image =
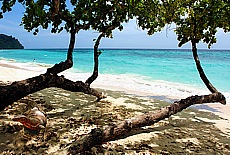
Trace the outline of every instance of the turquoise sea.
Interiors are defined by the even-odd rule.
[[[191,50],[177,49],[108,49],[101,49],[102,53],[99,58],[99,71],[100,75],[96,81],[101,85],[107,83],[108,86],[122,87],[122,89],[129,89],[135,91],[141,91],[142,93],[151,94],[152,91],[152,96],[171,96],[171,98],[176,97],[180,98],[189,95],[207,93],[209,93],[199,77],[193,58]],[[229,98],[230,90],[230,50],[198,50],[198,52],[202,66],[208,78],[217,89],[225,94],[227,98]],[[50,66],[61,61],[65,61],[67,50],[65,49],[26,49],[24,50],[0,50],[0,59],[8,61],[9,60],[19,63],[35,64],[37,65]],[[70,76],[77,79],[80,75],[91,73],[93,69],[93,49],[74,49],[74,68],[70,70],[71,74]]]

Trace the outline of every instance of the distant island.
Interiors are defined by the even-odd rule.
[[[18,41],[19,40],[11,36],[3,35],[5,34],[0,34],[0,49],[24,49],[24,46]]]

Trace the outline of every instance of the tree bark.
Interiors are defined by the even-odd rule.
[[[67,57],[65,62],[61,62],[58,64],[56,64],[52,67],[48,69],[47,68],[47,73],[57,74],[72,67],[73,65],[73,53],[76,37],[76,30],[73,26],[71,29],[70,36],[70,41],[68,50],[67,55]]]
[[[82,81],[78,81],[74,82],[68,79],[64,78],[64,76],[59,76],[56,74],[49,73],[45,73],[35,77],[20,81],[12,83],[11,85],[5,86],[0,86],[0,110],[4,110],[4,108],[16,101],[30,94],[41,90],[46,88],[53,87],[61,88],[69,91],[76,92],[84,92],[84,93],[93,95],[100,99],[106,97],[102,94],[104,93],[99,92],[96,90],[91,88],[83,82]]]
[[[98,58],[100,54],[99,52],[98,54],[98,49],[101,39],[104,35],[104,33],[101,33],[98,37],[95,43],[94,48],[94,70],[92,75],[87,79],[85,83],[90,86],[93,81],[97,79],[96,78],[98,77],[98,67],[99,63]]]
[[[187,108],[192,105],[197,104],[209,103],[218,102],[222,103],[222,101],[226,99],[225,98],[221,93],[215,93],[208,95],[197,96],[192,96],[182,100],[174,102],[174,103],[159,110],[153,112],[149,112],[135,117],[130,119],[126,119],[126,120],[115,123],[112,125],[106,126],[102,128],[97,128],[92,130],[89,134],[85,136],[81,139],[72,144],[69,149],[69,153],[72,154],[82,153],[87,150],[96,145],[100,145],[104,142],[110,141],[113,140],[118,137],[127,133],[136,128],[139,128],[145,126],[153,125],[153,124],[171,116]]]
[[[60,7],[60,0],[52,0],[52,5],[53,3],[52,9],[51,20],[54,20],[56,15],[58,15],[58,14]]]
[[[63,77],[65,76],[58,76],[57,74],[63,71],[72,67],[73,65],[73,56],[72,56],[74,48],[76,32],[76,30],[73,26],[71,29],[70,42],[67,55],[67,58],[65,62],[61,62],[48,69],[46,73],[35,77],[20,81],[15,82],[10,85],[4,86],[0,86],[0,110],[4,110],[4,108],[16,101],[28,95],[46,88],[53,87],[61,88],[67,90],[75,92],[82,92],[96,96],[98,101],[101,99],[107,97],[102,93],[97,91],[97,90],[90,88],[90,85],[85,83],[81,81],[78,81],[74,82],[65,78]],[[99,46],[99,41],[98,44]]]
[[[197,47],[196,46],[199,41],[196,37],[197,33],[196,34],[197,28],[197,22],[195,18],[192,20],[194,21],[193,26],[193,30],[191,34],[193,34],[190,37],[192,45],[193,58],[194,58],[196,65],[199,75],[203,82],[210,91],[212,93],[219,93],[221,94],[211,83],[208,79],[206,75],[207,74],[205,74],[200,62],[197,51]],[[224,96],[225,95],[222,95],[224,99],[225,100],[219,101],[219,102],[223,104],[226,104],[226,100]]]
[[[204,72],[204,71],[200,63],[200,62],[197,52],[196,43],[193,39],[192,41],[192,49],[193,55],[196,65],[197,69],[199,73],[200,77],[208,89],[213,93],[217,93],[218,91],[211,83],[208,79]]]
[[[211,83],[208,79],[204,72],[204,71],[200,63],[200,62],[197,52],[196,44],[195,40],[196,39],[192,40],[192,49],[193,55],[196,65],[198,72],[200,76],[200,77],[206,86],[210,91],[210,92],[215,93],[220,93]],[[225,99],[221,101],[219,101],[221,102],[219,103],[226,104],[226,99]],[[223,95],[222,95],[223,97],[225,96]]]

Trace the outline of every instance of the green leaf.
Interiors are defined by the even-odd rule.
[[[0,12],[0,19],[3,18],[2,12]]]

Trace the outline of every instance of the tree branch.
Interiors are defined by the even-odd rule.
[[[54,20],[54,16],[58,15],[60,7],[60,0],[52,0],[53,7],[52,12],[51,19]]]
[[[104,33],[101,33],[98,37],[95,43],[94,48],[94,70],[92,75],[87,79],[85,83],[90,86],[90,85],[98,76],[98,64],[99,66],[98,58],[100,54],[99,52],[98,54],[98,49],[100,42],[101,39],[104,35]]]
[[[71,28],[70,36],[70,40],[67,56],[67,58],[65,62],[60,62],[59,64],[55,64],[53,67],[47,69],[47,73],[57,74],[63,71],[72,67],[73,65],[73,53],[76,37],[76,31],[74,27]]]
[[[208,89],[213,93],[217,93],[218,91],[211,83],[208,79],[204,72],[204,71],[200,63],[200,62],[197,52],[196,44],[194,40],[192,40],[192,49],[193,55],[196,65],[197,69],[199,73],[200,77]]]
[[[0,111],[1,111],[6,107],[19,99],[20,99],[30,94],[41,90],[46,88],[53,87],[61,88],[69,91],[76,92],[81,92],[95,96],[98,98],[104,98],[104,95],[96,90],[92,88],[91,88],[83,82],[82,81],[78,81],[74,82],[68,79],[64,78],[64,76],[59,76],[55,74],[47,73],[46,73],[35,77],[20,81],[12,83],[11,85],[4,86],[0,86]]]
[[[149,112],[135,117],[130,119],[126,119],[126,120],[115,123],[112,125],[106,126],[102,128],[93,129],[90,133],[74,143],[73,144],[69,149],[69,153],[72,154],[82,153],[87,150],[96,145],[100,145],[104,142],[110,141],[113,140],[119,136],[123,135],[127,133],[136,128],[139,128],[145,126],[153,125],[153,124],[171,116],[187,108],[192,105],[197,104],[209,103],[218,102],[222,103],[225,99],[225,97],[220,93],[215,93],[208,95],[197,96],[192,96],[182,100],[174,102],[174,103],[159,110],[153,112]]]
[[[218,93],[218,91],[211,83],[208,79],[204,72],[204,71],[200,63],[199,56],[198,58],[196,43],[197,45],[197,37],[196,39],[197,32],[196,34],[197,28],[197,22],[195,18],[193,18],[194,23],[193,24],[193,32],[191,37],[192,49],[193,55],[196,65],[197,69],[199,73],[200,77],[208,89],[213,93]]]

